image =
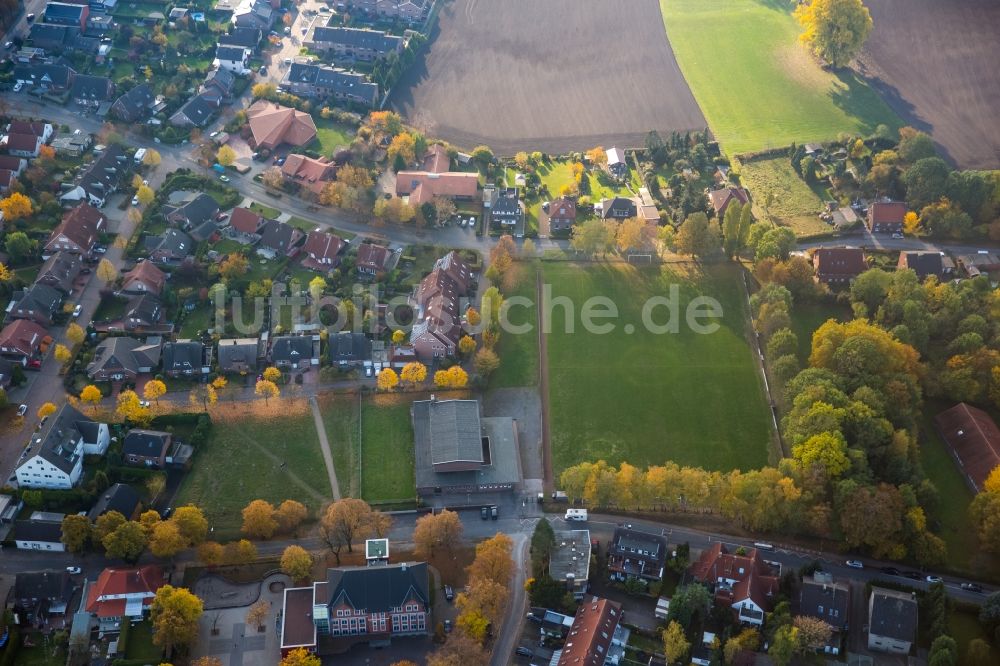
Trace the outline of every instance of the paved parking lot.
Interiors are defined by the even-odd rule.
[[[206,610],[201,619],[199,627],[199,637],[193,657],[214,656],[222,660],[223,666],[272,666],[280,661],[280,652],[276,624],[277,616],[281,608],[283,598],[282,585],[291,585],[291,580],[283,574],[274,574],[262,582],[248,585],[234,585],[217,578],[202,579],[195,587],[196,593],[205,600]],[[261,633],[254,627],[245,625],[248,608],[260,598],[270,603],[270,610]],[[279,584],[274,591],[270,588],[273,582]]]

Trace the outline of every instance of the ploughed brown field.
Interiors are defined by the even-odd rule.
[[[893,109],[908,123],[931,134],[943,153],[962,168],[1000,168],[1000,74],[997,69],[1000,62],[1000,4],[995,0],[866,0],[875,25],[862,57],[865,73]]]
[[[454,0],[443,7],[431,41],[423,55],[396,86],[390,98],[390,105],[429,136],[440,137],[468,149],[484,143],[501,155],[522,150],[541,150],[554,153],[586,149],[595,145],[640,146],[647,131],[693,130],[705,128],[705,120],[679,69],[666,38],[657,0]]]

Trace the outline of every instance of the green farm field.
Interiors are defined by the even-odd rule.
[[[700,266],[684,264],[654,268],[601,264],[585,265],[554,263],[545,265],[544,278],[554,297],[568,296],[575,305],[574,333],[567,333],[565,308],[552,307],[550,331],[547,335],[553,465],[556,476],[568,466],[582,461],[604,459],[613,465],[625,460],[640,467],[669,461],[720,470],[757,468],[767,463],[771,433],[768,405],[747,336],[749,326],[740,268],[730,264]],[[652,296],[667,295],[671,285],[679,285],[680,332],[657,334],[646,330],[641,321],[642,305]],[[621,313],[611,334],[585,333],[579,317],[585,299],[598,295],[609,298]],[[686,326],[683,312],[692,298],[701,295],[713,297],[722,305],[723,316],[715,333],[697,334]],[[661,308],[654,317],[659,322],[668,317]],[[627,323],[634,324],[634,333],[627,333]]]
[[[833,139],[841,132],[869,134],[881,123],[897,130],[901,122],[873,89],[851,73],[835,74],[824,70],[797,40],[800,29],[791,15],[792,3],[779,0],[660,0],[661,12],[669,41],[680,67],[710,127],[728,154],[735,154],[796,143]]]

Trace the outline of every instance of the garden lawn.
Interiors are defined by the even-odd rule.
[[[240,405],[228,404],[213,411],[214,426],[209,441],[196,451],[192,469],[182,482],[177,501],[181,504],[192,503],[202,508],[215,531],[214,538],[221,540],[238,537],[241,523],[241,510],[251,501],[259,498],[277,504],[286,499],[298,500],[314,511],[331,499],[331,490],[312,415],[305,400],[271,400],[269,406],[261,401]]]
[[[767,212],[775,223],[789,227],[794,230],[797,236],[803,236],[830,233],[834,228],[824,223],[817,215],[823,210],[824,202],[793,169],[788,158],[779,157],[771,159],[754,161],[741,164],[739,173],[742,183],[753,195],[755,216],[759,219],[766,219],[765,204],[768,193],[773,196],[773,200],[767,208]]]
[[[322,415],[326,434],[331,451],[341,493],[345,497],[359,497],[358,459],[359,455],[358,441],[359,435],[359,396],[354,394],[343,395],[329,394],[319,396],[318,402]]]
[[[512,306],[507,313],[507,320],[516,327],[527,323],[532,327],[527,333],[519,334],[503,331],[496,351],[500,359],[500,366],[490,378],[489,384],[490,388],[495,388],[536,385],[538,380],[538,340],[536,295],[536,272],[538,268],[536,262],[519,262],[514,265],[521,275],[520,281],[516,288],[505,294],[505,298],[519,297],[530,299],[531,307]]]
[[[554,297],[568,296],[575,307],[575,333],[567,333],[565,307],[552,307],[551,332],[547,334],[553,467],[557,478],[562,469],[579,462],[604,459],[613,464],[627,461],[640,467],[672,460],[683,465],[699,465],[711,470],[751,469],[767,464],[770,438],[770,420],[761,382],[747,338],[749,327],[740,268],[730,263],[700,267],[693,264],[641,268],[625,265],[580,264],[545,264],[544,275]],[[652,296],[667,295],[672,284],[679,288],[680,332],[659,335],[646,330],[641,318],[642,305]],[[691,299],[701,294],[716,298],[724,313],[715,332],[701,336],[685,325],[685,311]],[[616,305],[621,317],[610,320],[615,330],[603,335],[583,331],[579,313],[588,297],[605,296]],[[658,308],[653,318],[661,323],[667,319],[666,308]],[[627,333],[629,323],[635,332]]]
[[[869,134],[881,123],[895,130],[902,123],[872,88],[850,72],[838,75],[825,71],[797,39],[801,29],[791,15],[792,3],[775,0],[660,0],[660,7],[670,44],[682,71],[710,127],[726,151],[732,154],[797,143],[833,139],[841,132]]]
[[[214,325],[214,309],[209,301],[204,303],[199,303],[195,309],[186,313],[180,328],[179,335],[181,339],[189,338],[196,339],[200,331],[204,331]]]
[[[354,137],[355,131],[350,126],[327,119],[316,118],[315,122],[317,130],[317,140],[319,144],[319,150],[325,157],[331,157],[336,149],[349,147]]]
[[[361,412],[362,424],[362,452],[361,497],[368,502],[411,501],[416,497],[415,484],[413,437],[410,409],[413,400],[426,399],[426,395],[409,393],[401,395],[377,395],[364,398]]]
[[[152,643],[152,624],[149,619],[132,626],[128,633],[128,644],[126,648],[125,658],[131,660],[145,660],[150,663],[163,662],[163,651]]]
[[[968,643],[975,639],[982,639],[991,644],[990,658],[986,663],[1000,664],[1000,649],[991,643],[988,636],[979,622],[977,613],[962,609],[953,609],[949,615],[948,626],[950,635],[954,638],[958,646],[959,655],[958,664],[972,664],[973,662],[967,660]]]
[[[280,211],[275,208],[267,206],[257,202],[252,202],[249,209],[267,219],[275,219],[280,215]]]

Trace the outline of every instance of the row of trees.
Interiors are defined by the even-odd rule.
[[[308,517],[308,509],[301,503],[295,500],[287,499],[276,507],[271,503],[261,499],[257,499],[250,502],[242,511],[242,524],[241,531],[251,538],[264,539],[270,539],[275,533],[292,534]]]
[[[147,548],[156,557],[167,559],[172,558],[183,549],[201,544],[207,536],[208,524],[201,510],[192,504],[178,508],[168,520],[162,520],[158,512],[151,509],[142,513],[137,520],[129,520],[118,511],[110,511],[100,516],[92,523],[86,515],[69,514],[62,521],[62,541],[70,552],[79,553],[99,544],[108,556],[122,559],[130,563],[135,563]]]

